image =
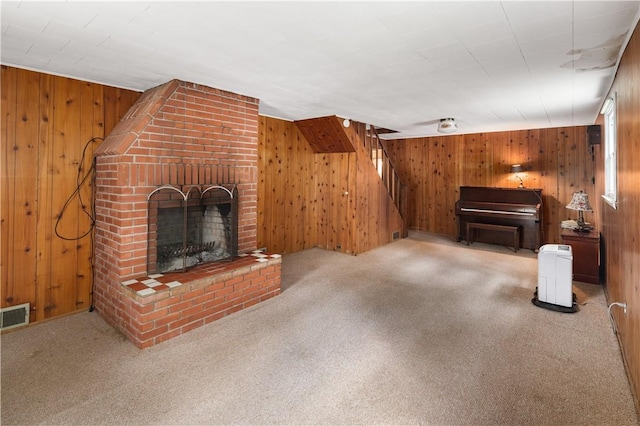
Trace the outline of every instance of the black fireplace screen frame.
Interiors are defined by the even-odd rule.
[[[200,264],[233,259],[238,256],[238,197],[237,184],[218,184],[216,185],[189,185],[185,186],[163,185],[153,190],[148,196],[147,272],[149,275],[173,272],[184,272]],[[208,216],[215,219],[205,220]]]

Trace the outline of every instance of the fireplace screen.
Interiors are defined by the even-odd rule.
[[[237,257],[237,228],[238,204],[237,189],[235,185],[190,186],[186,188],[165,185],[153,191],[148,197],[149,201],[148,217],[149,221],[147,269],[149,274],[183,271],[196,265]]]

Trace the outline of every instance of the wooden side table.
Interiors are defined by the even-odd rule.
[[[561,232],[562,243],[572,247],[573,263],[573,274],[574,280],[596,284],[600,284],[600,239],[599,232],[593,229],[587,233],[579,233],[572,230],[563,228]]]

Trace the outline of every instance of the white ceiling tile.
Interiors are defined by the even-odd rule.
[[[51,1],[23,1],[19,3],[18,12],[23,11],[27,14],[33,16],[43,16],[55,21],[63,22],[67,25],[81,28],[87,24],[97,13],[95,9],[97,4],[88,2],[73,2]]]
[[[473,50],[474,47],[507,38],[513,38],[513,34],[507,19],[501,19],[479,24],[472,27],[468,27],[454,32],[457,38],[466,46]]]
[[[63,49],[56,51],[53,55],[49,46],[42,44],[34,44],[28,54],[34,57],[41,57],[49,59],[51,65],[67,65],[75,66],[84,57],[80,54],[72,51],[64,51]]]
[[[423,123],[446,115],[458,117],[465,132],[534,126],[562,125],[563,120],[585,124],[592,120],[613,73],[613,68],[580,73],[573,65],[584,63],[590,50],[578,53],[570,49],[591,49],[628,32],[634,22],[640,2],[487,2],[225,2],[164,1],[160,2],[2,2],[2,63],[123,87],[143,90],[176,78],[261,98],[260,112],[291,119],[331,114],[366,118],[372,125],[400,129],[400,134],[426,135],[435,132],[435,126]]]
[[[532,39],[518,39],[518,45],[525,56],[551,52],[565,54],[570,51],[571,51],[574,45],[572,33],[570,32],[564,32],[566,33],[543,36]]]
[[[497,40],[486,43],[477,45],[471,48],[471,53],[479,62],[485,66],[490,66],[491,64],[518,63],[524,62],[523,61],[522,53],[516,41],[513,37],[509,37]]]
[[[0,49],[2,57],[2,63],[19,64],[22,57],[24,57],[29,51],[32,48],[33,44],[27,41],[21,40],[11,40],[3,37],[3,43],[0,43]]]
[[[478,23],[495,21],[504,18],[504,12],[501,5],[503,3],[496,1],[454,1],[452,2],[440,2],[436,3],[436,10],[444,22],[452,28],[464,28],[476,26]]]
[[[27,42],[33,44],[37,44],[45,46],[53,50],[58,50],[65,46],[70,40],[69,38],[62,38],[54,36],[45,38],[42,37],[42,31],[36,31],[26,28],[20,27],[16,25],[10,25],[6,31],[3,38],[6,37],[3,41],[4,42],[11,40],[19,40],[23,42]]]
[[[604,20],[608,20],[608,15],[612,13],[614,14],[621,13],[633,17],[638,11],[640,7],[640,2],[636,0],[630,1],[578,1],[573,3],[574,11],[574,16],[578,22],[582,22],[584,19],[589,18],[600,17]]]
[[[430,61],[435,67],[441,70],[455,70],[461,68],[471,67],[475,67],[479,64],[471,54],[467,53],[460,55],[454,56],[450,56],[439,58],[433,57]]]
[[[576,21],[574,26],[576,35],[585,35],[591,33],[604,33],[609,32],[626,33],[636,15],[630,14],[628,10],[623,9],[618,11],[612,11],[606,14],[603,14],[591,17],[586,17],[580,21]]]
[[[51,17],[33,12],[25,12],[15,7],[6,7],[11,4],[15,5],[20,4],[15,2],[2,2],[2,14],[1,16],[3,24],[15,25],[22,28],[34,31],[41,32],[48,25],[51,20]]]
[[[452,41],[447,44],[441,45],[437,47],[425,49],[418,49],[419,53],[426,58],[435,62],[457,57],[469,55],[469,50],[461,43],[457,41]]]
[[[541,24],[544,25],[548,22],[555,23],[555,25],[567,23],[571,23],[573,19],[572,2],[564,1],[525,1],[513,2],[507,1],[501,3],[509,21],[514,28],[532,28]],[[543,27],[538,31],[543,32]]]

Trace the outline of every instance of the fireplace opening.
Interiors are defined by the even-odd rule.
[[[238,199],[236,185],[189,186],[188,188],[165,185],[154,190],[149,196],[148,218],[149,222],[147,268],[149,274],[185,271],[195,265],[235,258],[238,250],[237,232],[238,216]]]

